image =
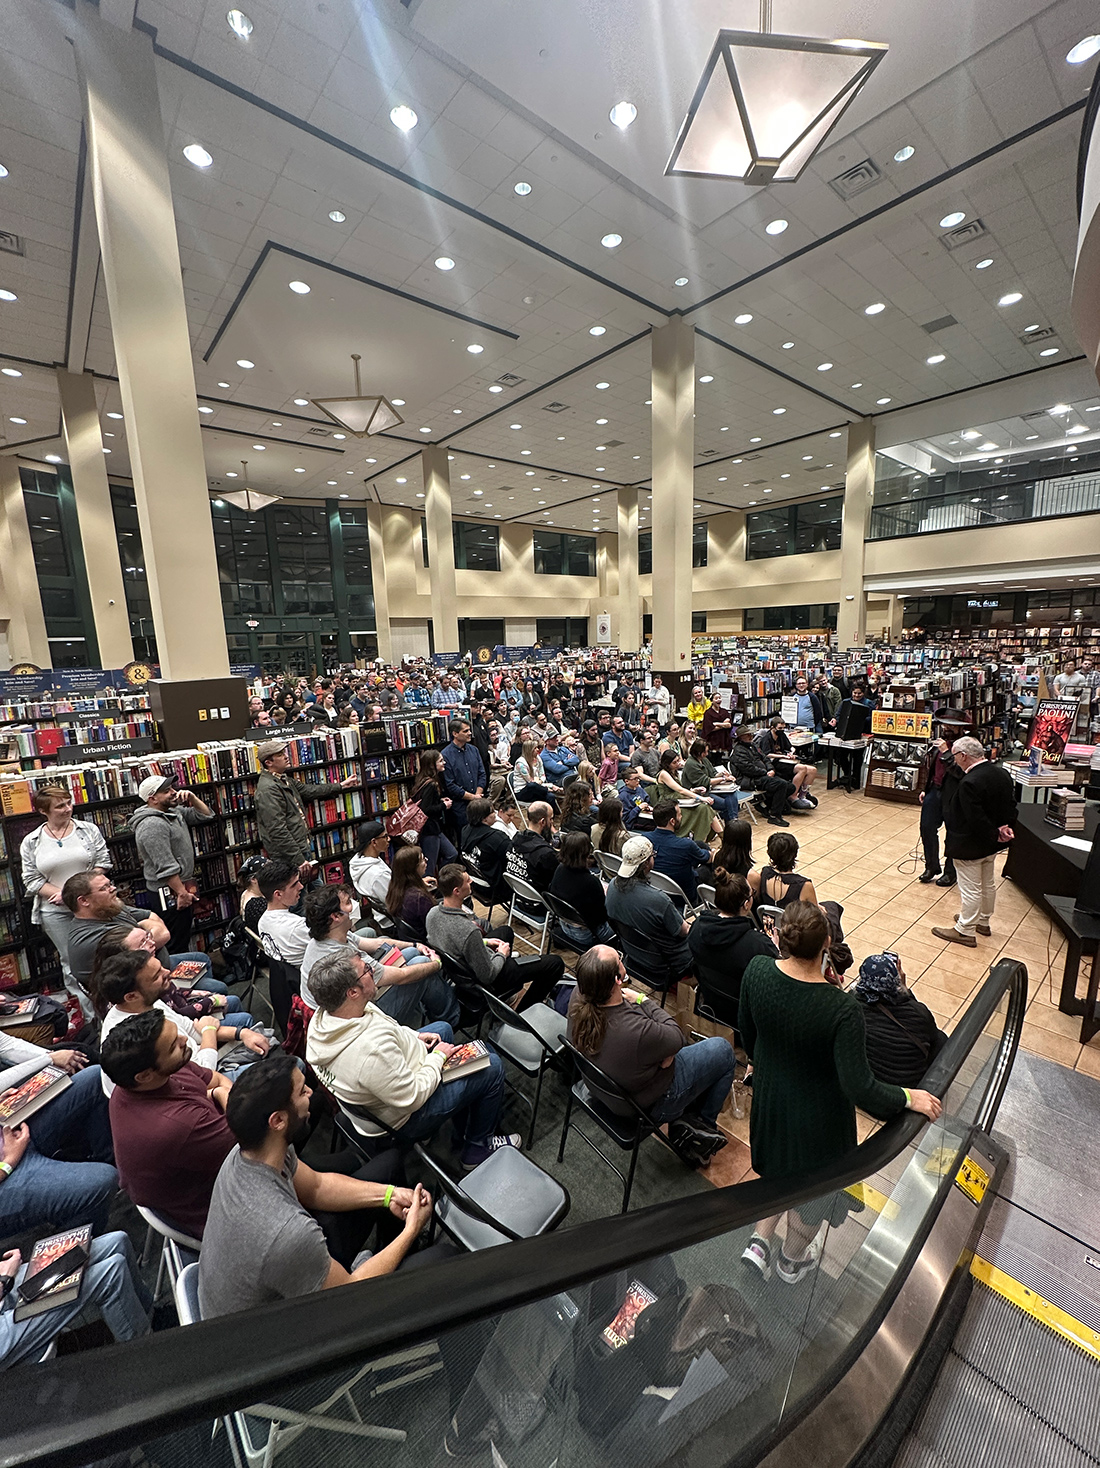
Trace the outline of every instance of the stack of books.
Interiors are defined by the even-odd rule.
[[[1065,787],[1061,787],[1051,791],[1045,814],[1045,821],[1069,832],[1083,832],[1085,828],[1085,801],[1082,793]]]

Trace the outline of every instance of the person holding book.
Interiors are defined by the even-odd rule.
[[[389,1179],[397,1160],[392,1149],[362,1166],[356,1175],[316,1171],[298,1158],[296,1149],[308,1135],[311,1089],[289,1055],[279,1050],[244,1074],[228,1095],[225,1118],[236,1140],[215,1179],[199,1262],[199,1305],[204,1320],[392,1273],[411,1255],[431,1215],[431,1197],[424,1188],[399,1186]],[[442,1242],[420,1252],[416,1262],[427,1262],[456,1252]],[[362,1246],[377,1226],[381,1248],[369,1255]]]
[[[153,774],[138,785],[138,797],[144,802],[132,815],[130,825],[142,866],[146,888],[157,904],[169,933],[168,949],[178,951],[188,948],[193,918],[193,904],[198,892],[195,880],[195,851],[190,830],[191,826],[212,823],[214,812],[191,790],[178,790],[174,779]]]
[[[0,1237],[7,1237],[46,1223],[58,1228],[91,1221],[96,1234],[107,1228],[110,1201],[119,1186],[99,1066],[89,1066],[82,1050],[48,1050],[0,1030],[0,1117],[5,1118],[0,1133]]]
[[[87,1262],[77,1292],[59,1289],[65,1300],[30,1317],[16,1321],[17,1285],[25,1275],[21,1250],[12,1249],[0,1255],[0,1371],[39,1361],[52,1341],[71,1324],[96,1310],[119,1343],[142,1337],[151,1331],[153,1300],[141,1277],[133,1247],[125,1231],[106,1233],[89,1241]],[[35,1255],[52,1244],[63,1253],[70,1240],[40,1240],[27,1266],[28,1271],[36,1264]]]
[[[455,1050],[451,1026],[439,1022],[418,1032],[397,1023],[377,1007],[375,978],[358,955],[332,955],[321,960],[310,975],[318,1007],[307,1029],[307,1058],[326,1087],[343,1104],[364,1106],[411,1143],[431,1136],[451,1117],[463,1165],[472,1169],[501,1147],[521,1145],[518,1134],[497,1134],[504,1093],[504,1065],[496,1053],[488,1050],[488,1063],[472,1073],[443,1082],[444,1066]],[[364,1136],[379,1136],[378,1129],[366,1118],[349,1113],[352,1123]]]
[[[67,879],[77,874],[107,869],[112,863],[103,834],[94,822],[74,820],[71,792],[62,786],[44,786],[36,790],[33,800],[34,809],[46,818],[44,824],[28,834],[20,844],[21,874],[26,895],[34,898],[31,923],[41,928],[58,952],[65,988],[74,996],[86,1020],[93,1018],[93,1010],[86,991],[73,976],[68,959],[68,937],[73,915],[62,900],[62,890]]]

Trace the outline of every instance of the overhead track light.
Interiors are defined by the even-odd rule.
[[[771,0],[761,0],[759,32],[720,30],[665,169],[665,175],[734,180],[757,186],[797,179],[887,52],[887,44],[855,40],[828,40],[802,36],[780,35],[771,33]]]
[[[405,422],[391,402],[382,394],[366,395],[361,394],[360,366],[361,355],[351,354],[354,365],[355,396],[312,400],[313,405],[339,426],[359,438],[372,436]]]

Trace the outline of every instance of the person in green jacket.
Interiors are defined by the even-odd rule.
[[[738,1025],[744,1048],[754,1070],[750,1139],[752,1167],[761,1178],[795,1180],[849,1154],[857,1146],[856,1106],[883,1120],[907,1108],[937,1120],[942,1103],[929,1092],[879,1083],[869,1065],[860,1000],[824,979],[821,960],[830,943],[829,921],[819,905],[799,901],[787,906],[776,939],[788,958],[754,957],[747,966],[741,984]],[[822,1222],[837,1226],[847,1217],[849,1197],[842,1192],[814,1199],[787,1214],[786,1238],[774,1257],[775,1272],[784,1283],[796,1284],[816,1269],[822,1248]],[[767,1280],[773,1267],[773,1239],[782,1215],[759,1222],[741,1258]]]
[[[318,799],[335,797],[344,790],[359,785],[358,777],[351,776],[339,783],[306,783],[291,779],[287,772],[290,766],[285,740],[271,740],[258,745],[257,753],[262,769],[253,795],[261,845],[270,860],[282,859],[297,867],[303,884],[312,880],[315,871],[305,810],[305,798]]]

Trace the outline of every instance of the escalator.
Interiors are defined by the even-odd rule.
[[[953,1464],[1097,1466],[1097,1359],[1005,1298],[1000,1273],[983,1266],[978,1252],[1008,1155],[990,1134],[1016,1054],[1028,989],[1024,965],[1007,959],[993,967],[923,1082],[945,1102],[936,1125],[907,1112],[868,1137],[847,1161],[789,1186],[758,1181],[710,1191],[416,1270],[5,1374],[0,1412],[0,1468],[68,1468],[114,1455],[163,1468],[382,1465],[400,1468],[462,1461],[497,1468],[655,1468],[664,1463],[696,1468],[842,1468],[947,1468]],[[796,1209],[821,1222],[821,1267],[795,1285],[762,1277],[740,1260],[755,1222]]]

